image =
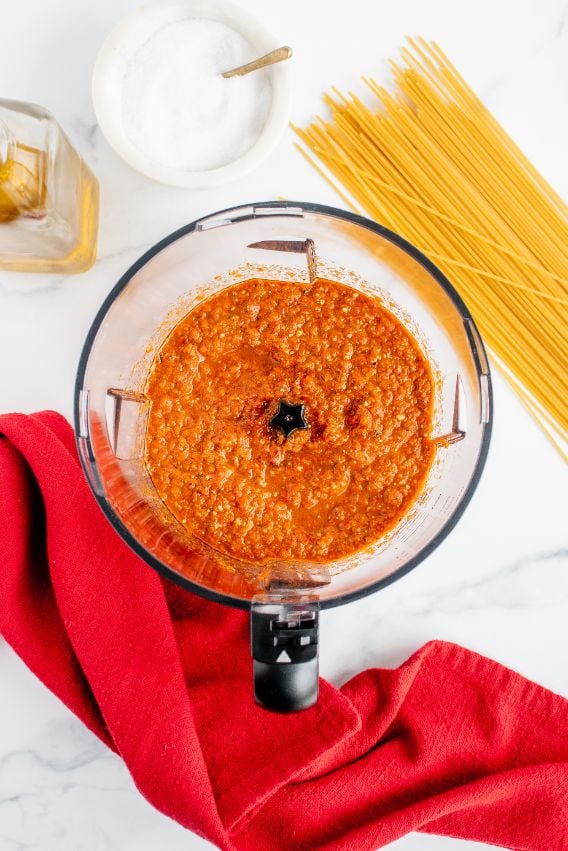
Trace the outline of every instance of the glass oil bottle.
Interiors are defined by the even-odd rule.
[[[91,267],[96,258],[99,209],[99,193],[98,182],[51,114],[41,107],[23,102],[0,99],[0,269],[25,272],[70,273],[82,272]]]

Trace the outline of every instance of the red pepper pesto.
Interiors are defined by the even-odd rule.
[[[162,346],[149,375],[146,392],[151,403],[146,436],[146,465],[162,501],[189,532],[220,552],[253,564],[276,560],[325,562],[345,557],[373,543],[397,523],[421,491],[435,451],[430,438],[434,384],[429,366],[413,337],[378,300],[343,284],[321,279],[310,284],[254,279],[228,287],[199,304],[179,322]],[[287,438],[269,424],[281,401],[304,405],[309,429],[296,431]]]

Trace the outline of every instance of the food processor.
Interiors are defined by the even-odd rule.
[[[490,440],[492,409],[490,372],[483,344],[469,311],[446,278],[424,255],[396,234],[365,218],[333,208],[297,202],[263,202],[229,209],[202,218],[168,236],[142,256],[115,285],[96,316],[81,355],[75,391],[75,428],[80,461],[95,497],[114,529],[141,558],[167,578],[208,599],[250,610],[254,692],[258,704],[275,711],[293,711],[313,706],[318,694],[318,624],[320,610],[344,604],[375,591],[405,575],[432,552],[456,524],[472,496],[484,466]],[[157,494],[143,460],[149,404],[144,391],[153,361],[171,330],[199,301],[229,285],[252,278],[310,282],[319,275],[376,296],[411,332],[429,362],[436,386],[431,437],[437,450],[419,497],[393,529],[365,551],[335,562],[320,564],[270,562],[252,565],[227,557],[193,537],[172,515]]]

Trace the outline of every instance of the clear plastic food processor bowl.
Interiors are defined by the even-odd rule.
[[[219,212],[188,225],[163,240],[137,261],[115,286],[98,313],[85,344],[78,371],[75,404],[75,424],[80,459],[96,500],[119,535],[156,570],[199,594],[227,604],[252,608],[252,640],[256,700],[269,708],[283,710],[306,708],[317,699],[318,609],[346,603],[396,580],[422,561],[453,528],[471,498],[486,459],[491,429],[492,404],[489,368],[482,341],[467,308],[444,276],[419,252],[401,238],[373,222],[339,210],[309,204],[269,202]],[[436,456],[422,494],[397,526],[373,547],[355,557],[325,565],[244,564],[219,555],[189,535],[159,499],[143,462],[144,438],[149,405],[143,393],[153,357],[175,324],[202,298],[226,286],[252,277],[309,281],[315,275],[330,278],[377,296],[415,336],[430,362],[435,380],[434,438],[437,444]]]

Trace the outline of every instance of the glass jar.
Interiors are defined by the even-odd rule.
[[[91,267],[96,258],[99,206],[98,182],[51,114],[41,107],[23,102],[0,99],[0,269],[29,272],[75,273],[84,271]]]

